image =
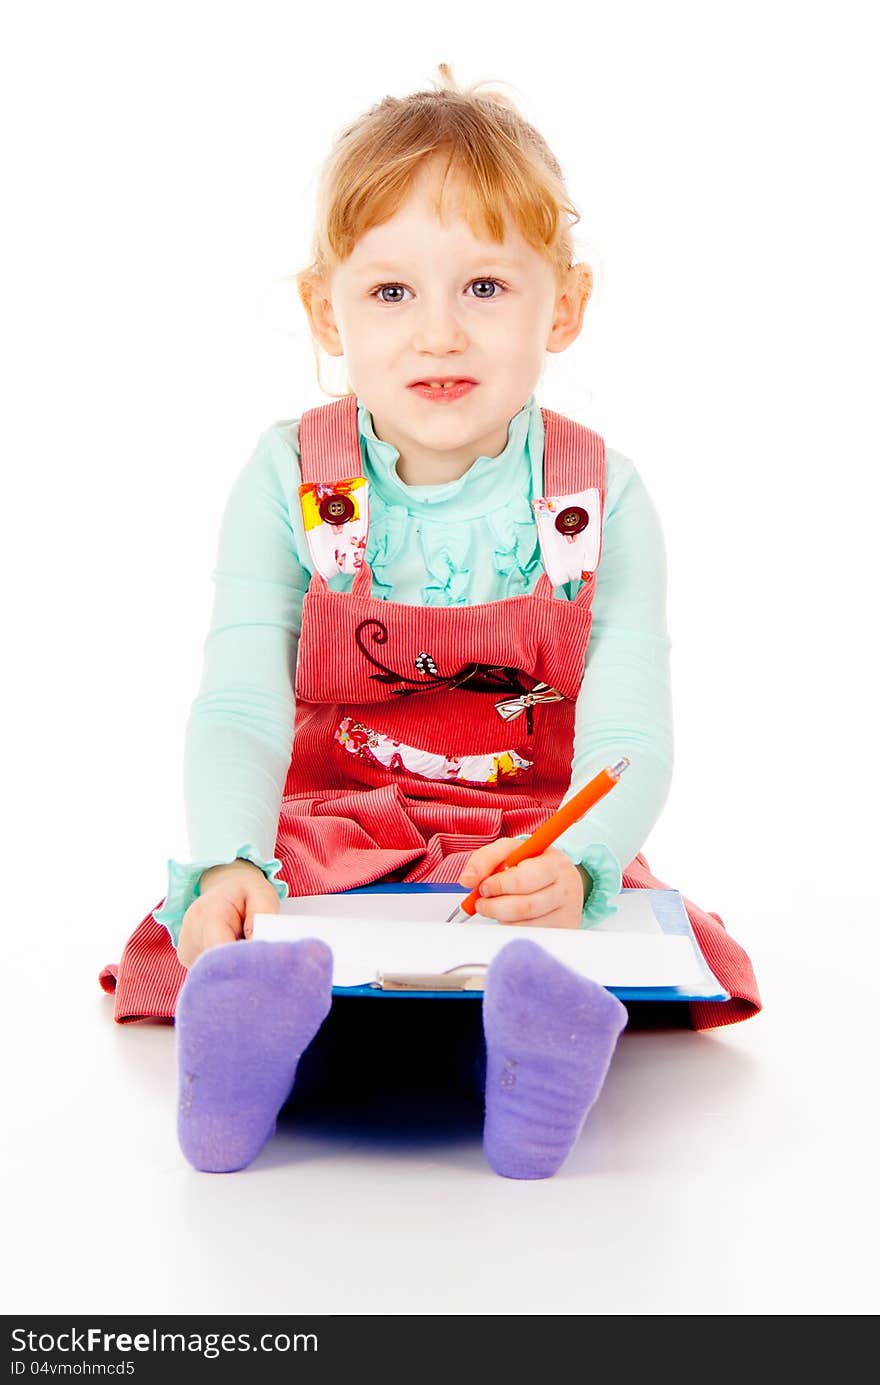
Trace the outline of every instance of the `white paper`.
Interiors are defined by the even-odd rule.
[[[328,919],[341,918],[355,918],[360,922],[366,921],[420,923],[443,923],[466,895],[464,891],[450,890],[424,893],[374,892],[355,895],[343,893],[318,896],[290,897],[280,902],[280,914],[285,916]],[[589,926],[588,932],[646,932],[663,935],[651,905],[649,890],[634,890],[615,896],[616,914]],[[502,926],[488,920],[480,920],[491,927]],[[256,917],[271,919],[276,915],[259,915]],[[472,927],[472,923],[456,925],[456,927]]]
[[[443,892],[348,895],[342,894],[289,898],[281,902],[279,914],[255,914],[253,938],[275,940],[323,939],[334,953],[333,985],[343,987],[365,985],[375,981],[378,973],[438,974],[462,965],[486,965],[513,937],[529,937],[573,969],[609,987],[700,987],[706,979],[690,937],[664,934],[643,891],[617,896],[618,914],[588,929],[560,929],[501,924],[489,921],[450,924],[444,921],[464,896],[463,892]]]

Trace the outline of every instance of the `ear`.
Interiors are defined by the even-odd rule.
[[[589,265],[581,263],[571,267],[566,281],[557,297],[553,319],[546,347],[548,352],[559,352],[567,348],[580,334],[585,308],[593,290],[593,275]]]
[[[304,274],[299,277],[297,285],[300,298],[307,315],[312,335],[330,356],[340,356],[344,354],[341,339],[336,322],[328,287],[322,279]]]

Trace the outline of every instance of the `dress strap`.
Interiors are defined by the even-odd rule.
[[[357,397],[352,394],[337,401],[305,411],[300,417],[298,434],[302,479],[304,483],[329,482],[363,476],[363,472],[357,420]]]
[[[601,435],[588,427],[552,410],[542,407],[541,412],[544,428],[544,493],[546,497],[554,497],[592,488],[598,489],[603,507],[605,496],[605,442]]]

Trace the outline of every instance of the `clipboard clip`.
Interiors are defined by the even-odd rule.
[[[387,991],[483,991],[488,964],[460,964],[441,973],[394,973],[377,971],[375,980],[370,983],[371,987]]]

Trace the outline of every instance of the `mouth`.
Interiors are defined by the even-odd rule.
[[[439,376],[435,377],[422,377],[409,382],[410,387],[421,386],[431,386],[446,387],[465,383],[473,385],[477,383],[472,377],[444,376]]]
[[[477,382],[471,378],[465,377],[436,377],[411,382],[408,388],[422,398],[432,401],[452,401],[463,397],[477,386]]]

